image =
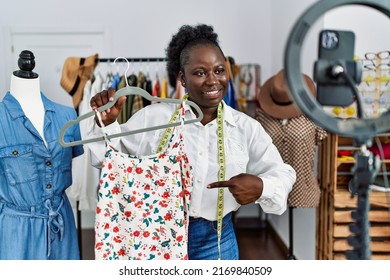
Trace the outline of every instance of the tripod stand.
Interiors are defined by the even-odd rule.
[[[369,225],[368,213],[370,208],[369,201],[369,185],[372,184],[379,169],[380,162],[377,157],[373,156],[372,152],[368,151],[366,145],[362,145],[361,149],[355,156],[356,163],[352,170],[354,175],[349,184],[349,189],[353,197],[356,193],[358,197],[356,210],[352,212],[352,219],[356,222],[351,224],[350,225],[350,232],[354,234],[348,238],[348,242],[353,248],[353,250],[347,251],[346,254],[347,259],[354,260],[367,260],[371,258],[370,244]]]

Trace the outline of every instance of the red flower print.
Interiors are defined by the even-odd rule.
[[[145,231],[144,233],[143,231],[143,237],[147,238],[148,237],[150,236],[150,232],[149,231]]]
[[[170,258],[170,257],[169,253],[165,253],[164,255],[164,259],[169,260]]]
[[[147,184],[144,186],[144,190],[150,190],[150,186],[151,185]]]
[[[141,208],[143,204],[143,201],[139,201],[135,203],[134,206],[138,208]]]
[[[165,208],[169,205],[168,204],[161,201],[160,200],[159,204],[161,207]]]
[[[106,223],[104,227],[104,229],[109,229],[110,226],[109,223]]]
[[[104,242],[97,242],[95,246],[96,249],[98,250],[102,249],[103,243]]]
[[[117,233],[118,231],[119,233],[119,227],[116,226],[113,228],[113,232]]]
[[[140,231],[134,231],[134,235],[135,237],[139,237],[140,235]]]
[[[168,213],[164,216],[164,220],[169,221],[172,219],[172,215],[169,213]]]
[[[118,252],[118,255],[121,256],[125,256],[125,251],[122,247]]]
[[[112,164],[110,163],[108,163],[108,169],[112,169]]]
[[[101,208],[97,207],[96,209],[96,213],[99,214],[101,213]]]
[[[113,193],[111,194],[116,194],[116,195],[120,193],[118,192],[120,192],[118,187],[114,187],[111,192]]]
[[[116,236],[113,238],[114,242],[119,243],[123,242],[122,241],[120,237],[118,236]]]
[[[169,198],[169,192],[164,192],[162,196],[162,197],[166,199]]]
[[[181,235],[179,237],[178,235],[176,239],[179,243],[180,242],[183,240],[183,236]]]
[[[134,202],[136,201],[136,197],[135,196],[131,196],[130,199],[133,203]]]
[[[125,211],[124,214],[128,219],[131,215],[132,214],[131,211]]]
[[[127,172],[131,173],[132,171],[132,167],[127,167]]]
[[[112,173],[111,172],[108,176],[108,178],[112,181],[116,180],[115,179],[115,175]]]
[[[151,251],[156,251],[156,246],[154,244],[151,248]]]
[[[162,179],[161,179],[157,181],[157,184],[160,186],[164,186],[165,184],[164,180]]]
[[[135,171],[137,174],[141,174],[143,171],[143,169],[139,167],[137,167]]]
[[[104,182],[101,178],[100,183],[100,185],[103,185],[103,181]]]

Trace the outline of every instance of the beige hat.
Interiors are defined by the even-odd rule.
[[[61,75],[60,85],[72,96],[74,108],[78,108],[83,96],[83,90],[86,83],[91,77],[92,74],[98,61],[98,54],[95,54],[86,58],[76,57],[68,57],[65,61],[62,71],[62,77]]]
[[[285,78],[284,70],[282,69],[275,75],[268,79],[260,89],[260,90],[257,94],[257,98],[260,107],[265,113],[274,118],[283,119],[296,117],[302,114],[298,107],[294,103],[290,95]],[[313,80],[307,75],[303,74],[308,88],[309,88],[311,93],[315,96],[316,92],[315,86]]]

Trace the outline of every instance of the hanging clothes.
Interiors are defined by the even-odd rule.
[[[166,150],[153,155],[137,157],[120,152],[111,147],[110,142],[106,137],[106,155],[103,163],[96,214],[95,239],[95,259],[146,260],[158,259],[163,260],[179,259],[183,260],[187,259],[188,211],[193,178],[187,156],[183,150],[183,144],[182,127],[175,127]],[[184,119],[184,107],[180,111]],[[160,146],[166,146],[162,142]]]
[[[226,95],[225,95],[223,99],[227,105],[231,106],[232,108],[236,109],[237,106],[236,105],[235,90],[233,80],[232,68],[229,57],[227,57],[226,60],[226,64],[229,76],[228,91]]]
[[[96,196],[97,190],[99,183],[100,174],[99,170],[91,166],[89,148],[84,145],[84,154],[78,157],[73,160],[72,174],[73,182],[70,188],[67,189],[67,193],[72,204],[73,208],[75,208],[76,202],[79,202],[78,210],[95,210],[97,201]],[[93,83],[90,81],[87,82],[84,89],[83,98],[79,106],[79,114],[82,115],[87,113],[91,110],[89,102],[92,97],[100,91],[104,82],[101,73],[96,73]],[[82,139],[86,139],[87,130],[93,125],[94,117],[90,117],[80,122],[80,130]]]

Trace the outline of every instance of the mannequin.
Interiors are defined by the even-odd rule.
[[[284,78],[284,71],[282,70],[265,82],[260,90],[257,94],[257,100],[259,103],[259,109],[257,109],[255,118],[259,121],[271,137],[275,145],[278,149],[284,161],[292,166],[295,170],[297,174],[297,179],[288,197],[289,215],[289,234],[290,242],[289,255],[287,259],[295,259],[293,252],[293,208],[314,208],[319,205],[320,191],[317,179],[314,174],[314,162],[316,147],[327,135],[325,131],[317,126],[298,109],[291,99]],[[304,79],[312,94],[316,94],[314,83],[308,76],[304,75]]]
[[[72,183],[72,159],[83,153],[83,146],[78,146],[67,148],[62,147],[58,141],[59,132],[66,122],[77,118],[75,109],[54,102],[47,98],[40,90],[38,74],[32,72],[35,65],[34,54],[29,51],[23,51],[18,62],[20,70],[14,72],[11,78],[11,87],[0,103],[0,243],[0,260],[19,259],[47,260],[60,259],[80,259],[76,228],[73,211],[65,191]],[[81,140],[79,125],[77,124],[63,137],[74,140]]]
[[[26,116],[32,123],[45,142],[43,133],[44,121],[44,109],[40,89],[40,82],[38,74],[31,72],[35,66],[34,56],[32,52],[25,50],[19,55],[18,65],[21,69],[12,73],[10,84],[10,92],[17,100]]]

